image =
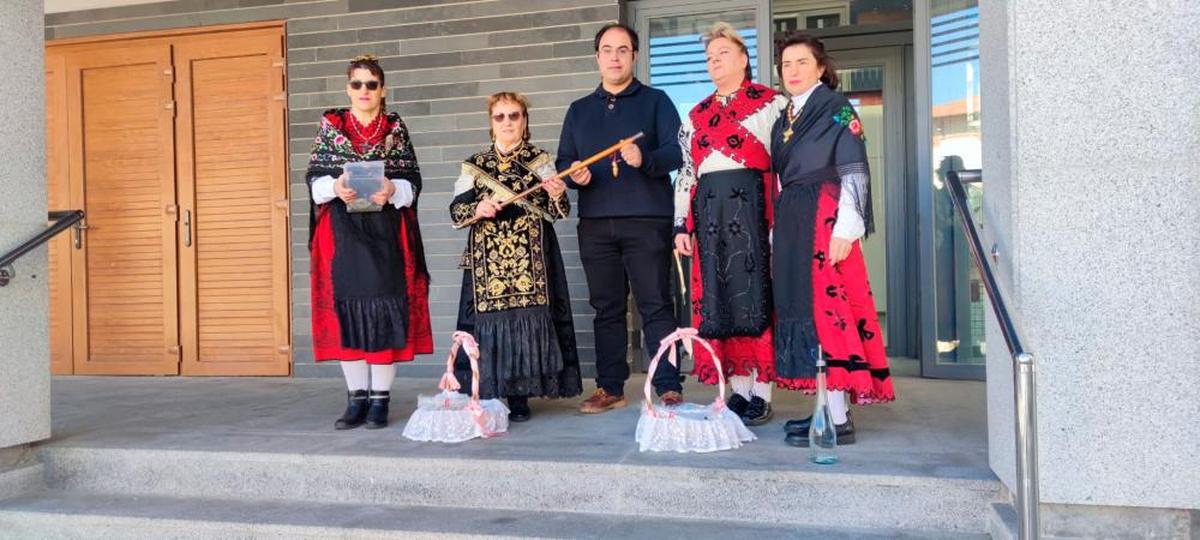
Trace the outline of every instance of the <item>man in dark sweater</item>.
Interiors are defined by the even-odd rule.
[[[647,350],[651,355],[658,349],[660,340],[676,328],[669,283],[672,237],[673,194],[669,173],[683,164],[677,136],[681,122],[675,106],[664,92],[642,84],[632,75],[639,48],[637,32],[624,25],[610,23],[597,33],[594,44],[602,82],[595,91],[572,103],[564,119],[556,163],[560,171],[640,131],[646,136],[613,156],[571,175],[567,185],[578,191],[578,241],[589,288],[590,303],[596,312],[594,321],[598,390],[580,406],[583,413],[597,413],[625,406],[624,384],[628,378],[626,300],[631,286],[642,321]],[[678,369],[661,361],[652,382],[664,404],[671,405],[682,402]]]

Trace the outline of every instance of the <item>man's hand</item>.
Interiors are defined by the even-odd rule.
[[[637,144],[631,143],[624,146],[620,149],[621,158],[629,165],[636,168],[642,166],[642,154],[640,149]]]
[[[592,178],[590,171],[587,167],[583,167],[577,170],[576,170],[570,174],[573,181],[580,186],[585,186],[589,184]],[[578,165],[581,161],[576,161],[572,163],[572,168]]]

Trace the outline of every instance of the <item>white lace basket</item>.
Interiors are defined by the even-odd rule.
[[[449,353],[446,372],[439,383],[440,393],[433,396],[419,396],[417,407],[405,425],[403,436],[414,441],[456,443],[479,437],[488,438],[507,431],[509,410],[499,399],[479,400],[479,373],[478,360],[480,353],[474,338],[466,332],[454,332],[454,342]],[[468,396],[457,391],[461,387],[454,375],[454,361],[460,346],[465,350],[470,360],[472,375],[472,394]]]
[[[697,335],[697,330],[690,328],[680,328],[660,342],[660,347],[650,364],[644,387],[645,401],[638,423],[635,438],[641,451],[664,451],[704,453],[739,448],[743,443],[755,440],[756,436],[744,426],[742,420],[725,406],[725,379],[720,361],[710,345]],[[667,360],[678,367],[676,341],[682,341],[686,348],[695,341],[708,350],[712,357],[719,377],[718,390],[719,394],[710,405],[686,403],[675,406],[655,406],[651,390],[651,382],[656,369],[664,354],[668,354]]]

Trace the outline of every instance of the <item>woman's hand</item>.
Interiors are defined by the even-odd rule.
[[[396,188],[394,184],[386,178],[381,178],[382,185],[382,189],[374,194],[370,197],[371,201],[376,204],[382,206],[388,202],[395,193]]]
[[[682,233],[675,235],[674,244],[675,242],[675,249],[683,256],[692,256],[693,250],[692,241],[690,235]]]
[[[544,189],[548,192],[552,199],[557,200],[562,197],[566,190],[566,185],[560,178],[553,177],[542,182]]]
[[[836,264],[846,259],[850,253],[853,243],[848,240],[836,236],[831,237],[828,262],[832,265]]]
[[[499,203],[491,199],[484,199],[477,204],[475,211],[475,217],[479,219],[493,219],[501,208]]]
[[[353,189],[349,188],[346,184],[348,177],[348,173],[343,173],[334,181],[334,189],[335,193],[339,199],[348,204],[357,198],[357,194]]]

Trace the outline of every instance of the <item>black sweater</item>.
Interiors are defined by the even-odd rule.
[[[643,161],[641,167],[635,168],[621,161],[619,178],[613,179],[609,157],[589,166],[593,178],[587,186],[579,186],[567,178],[567,185],[578,190],[578,217],[583,218],[652,217],[672,218],[673,214],[673,191],[669,174],[683,164],[678,138],[681,121],[674,104],[663,91],[643,85],[635,78],[626,89],[613,96],[600,86],[592,93],[572,103],[563,122],[556,163],[559,170],[567,169],[574,161],[581,161],[627,137],[641,131],[646,135],[636,143],[642,151]]]

